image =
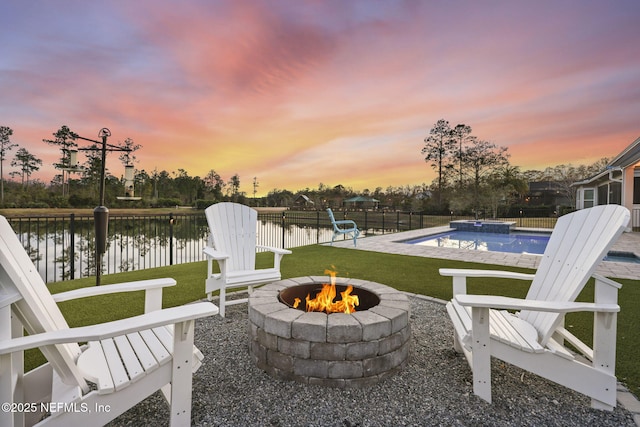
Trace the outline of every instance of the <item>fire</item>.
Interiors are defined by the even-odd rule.
[[[359,305],[359,297],[356,295],[351,295],[353,288],[350,284],[344,292],[340,292],[342,299],[338,301],[334,301],[337,293],[336,288],[336,271],[332,270],[325,270],[325,274],[329,274],[331,278],[331,284],[323,284],[320,292],[318,292],[315,298],[311,299],[310,294],[306,296],[306,312],[315,311],[326,312],[327,314],[334,313],[343,313],[350,314],[355,311],[355,307]],[[295,298],[293,307],[296,309],[301,301],[299,298]]]

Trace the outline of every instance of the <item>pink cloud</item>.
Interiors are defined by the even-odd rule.
[[[86,5],[73,12],[92,19],[94,31],[84,24],[72,32],[61,11],[49,9],[46,16],[30,15],[38,30],[25,34],[25,49],[11,48],[10,69],[0,69],[1,111],[25,144],[51,161],[50,148],[40,142],[65,123],[81,134],[94,135],[103,125],[112,128],[114,142],[130,137],[142,145],[140,167],[146,169],[187,170],[190,174],[203,176],[210,168],[227,178],[238,172],[246,183],[256,174],[265,193],[273,186],[292,188],[333,180],[359,188],[429,182],[434,176],[420,155],[423,138],[439,118],[471,125],[478,137],[509,147],[513,163],[524,169],[614,155],[638,135],[639,64],[633,42],[640,34],[632,18],[637,6],[626,4],[619,9],[591,4],[576,8],[569,5],[501,4],[499,8],[477,4],[384,3],[334,2],[189,2],[178,5],[163,1],[114,3],[109,6]],[[349,165],[329,154],[338,151],[360,160]]]

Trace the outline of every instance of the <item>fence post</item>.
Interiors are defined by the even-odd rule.
[[[173,265],[173,230],[174,218],[172,212],[169,216],[169,265]]]
[[[523,217],[523,211],[521,208],[519,211],[519,222],[518,226],[521,227],[522,227]]]
[[[364,228],[363,232],[364,230],[365,234],[367,229],[368,231],[368,211],[365,210],[365,215]]]
[[[318,210],[316,210],[316,221],[317,239],[316,244],[319,244],[320,242],[320,211]]]
[[[285,223],[286,215],[284,209],[282,212],[281,222],[282,234],[282,249],[285,249]]]
[[[71,212],[70,217],[70,223],[69,227],[70,239],[70,246],[69,250],[70,262],[70,278],[71,280],[75,279],[75,214]]]

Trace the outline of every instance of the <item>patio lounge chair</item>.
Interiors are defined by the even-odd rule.
[[[192,383],[192,372],[200,366],[202,355],[193,345],[194,319],[218,313],[215,305],[205,302],[161,310],[162,287],[175,285],[174,279],[159,279],[87,288],[52,295],[6,219],[0,216],[0,401],[4,405],[0,415],[0,426],[56,426],[104,425],[156,391],[161,389],[170,404],[170,422],[172,426],[190,426]],[[57,302],[96,295],[145,290],[145,314],[102,324],[70,328],[58,307]],[[40,348],[48,362],[26,373],[23,366],[24,349]],[[23,337],[23,330],[29,333]]]
[[[491,403],[491,375],[490,360],[492,356],[531,372],[590,397],[592,408],[612,410],[616,404],[615,350],[616,346],[617,292],[622,285],[595,274],[595,303],[574,302],[602,259],[627,226],[630,216],[626,208],[615,205],[606,205],[578,211],[561,217],[557,222],[535,275],[501,271],[441,269],[439,274],[453,277],[453,298],[446,306],[455,330],[454,343],[455,350],[464,353],[473,371],[473,389],[475,394]],[[467,295],[466,277],[488,277],[525,280],[532,280],[527,296],[523,299],[484,295]],[[588,347],[564,327],[564,313],[579,311],[594,312],[593,348]],[[576,353],[564,345],[565,341],[581,354]],[[516,315],[506,310],[521,310]]]
[[[207,260],[207,276],[205,288],[208,298],[212,300],[212,292],[219,290],[219,313],[221,317],[225,317],[225,306],[247,302],[247,298],[226,301],[226,288],[248,287],[249,292],[253,292],[253,286],[267,284],[281,279],[280,266],[282,257],[286,254],[292,254],[289,250],[257,245],[257,211],[247,206],[234,203],[218,203],[208,207],[205,212],[210,231],[209,244],[204,250]],[[272,268],[256,269],[255,264],[257,250],[265,250],[274,253],[274,263]],[[215,260],[218,264],[220,272],[215,274],[212,267]]]
[[[336,237],[340,235],[346,235],[351,234],[354,242],[354,246],[356,246],[357,239],[360,233],[355,222],[351,220],[340,220],[336,221],[333,213],[331,209],[327,207],[327,212],[333,227],[334,232],[333,233],[331,244],[332,245]]]

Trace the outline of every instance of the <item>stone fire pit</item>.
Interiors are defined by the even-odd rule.
[[[409,320],[410,304],[407,296],[388,286],[373,282],[355,279],[337,278],[336,285],[352,285],[356,294],[361,289],[375,295],[376,304],[367,309],[350,314],[338,313],[308,312],[290,307],[279,300],[280,291],[303,285],[331,283],[328,276],[287,279],[267,285],[255,291],[249,296],[250,352],[256,365],[274,378],[342,388],[357,388],[372,385],[389,376],[393,375],[407,363],[411,333]]]

